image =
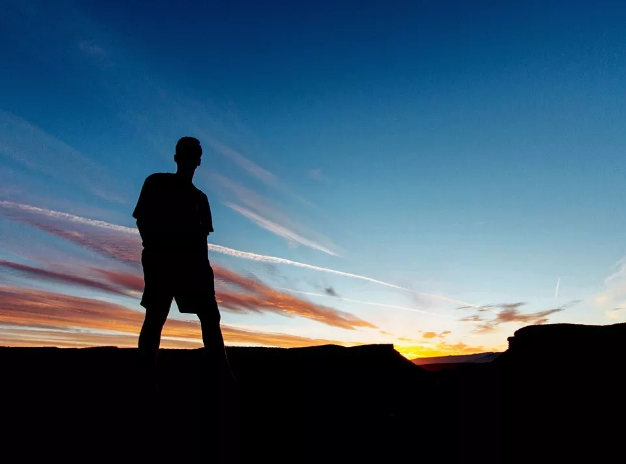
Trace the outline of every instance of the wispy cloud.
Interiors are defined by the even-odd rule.
[[[207,134],[202,135],[202,141],[207,143],[211,148],[235,162],[238,166],[250,175],[260,181],[264,184],[289,197],[309,206],[314,206],[310,202],[300,195],[294,192],[283,184],[276,175],[260,166],[239,152],[224,144]]]
[[[289,294],[275,290],[256,279],[245,277],[221,267],[214,266],[216,281],[226,285],[240,288],[245,293],[239,293],[219,291],[217,295],[220,306],[235,310],[243,310],[259,312],[264,311],[269,311],[288,316],[300,316],[333,326],[346,329],[365,328],[376,328],[376,326],[357,317],[352,314],[306,301]]]
[[[395,309],[407,311],[439,317],[449,319],[455,319],[454,317],[442,314],[401,306],[380,303],[346,298],[336,295],[331,297],[344,301],[352,302],[362,304],[380,307],[385,308]],[[325,293],[318,293],[302,291],[291,289],[279,287],[281,290],[285,290],[289,292],[307,295],[311,296],[328,297],[332,296]]]
[[[88,40],[84,41],[79,42],[79,49],[89,55],[100,57],[107,57],[109,54],[107,50],[91,41]]]
[[[282,264],[294,266],[342,276],[367,281],[388,287],[410,292],[414,294],[423,296],[443,301],[462,305],[469,308],[479,308],[480,306],[460,300],[458,300],[439,295],[418,291],[365,276],[336,270],[294,261],[283,258],[276,257],[237,250],[232,249],[218,245],[210,245],[210,249],[216,252],[244,259],[275,264]]]
[[[18,327],[0,328],[0,346],[21,347],[44,347],[77,348],[98,346],[137,347],[137,335],[118,333],[106,333],[83,330],[79,331],[71,329],[46,330]],[[162,337],[161,347],[166,348],[191,349],[202,347],[201,340],[186,340],[172,339],[168,337]]]
[[[89,346],[105,344],[114,344],[120,346],[136,346],[136,337],[143,323],[144,313],[108,302],[19,287],[0,286],[0,326],[4,326],[0,331],[0,345],[25,346],[53,345],[58,346]],[[246,330],[236,327],[222,324],[222,332],[227,343],[290,347],[317,345],[333,343],[343,344],[337,341],[308,338],[286,334]],[[170,318],[163,329],[164,346],[179,347],[187,347],[200,346],[201,334],[199,323],[195,321],[186,321]],[[25,341],[23,337],[28,334],[28,330],[37,330],[37,335]],[[95,332],[95,334],[80,332],[80,328]],[[109,333],[96,333],[104,331]]]
[[[274,174],[264,169],[235,150],[211,137],[205,136],[203,142],[207,143],[216,151],[226,156],[236,163],[242,169],[252,176],[269,186],[276,187],[278,184],[278,179]]]
[[[609,318],[615,320],[619,320],[623,318],[626,313],[626,308],[624,307],[618,307],[607,311],[606,313]]]
[[[301,317],[319,322],[330,326],[351,330],[358,328],[376,328],[376,326],[349,313],[313,303],[273,289],[252,276],[246,277],[224,268],[213,265],[217,289],[216,297],[221,309],[236,312],[276,313],[288,317]],[[129,273],[120,270],[92,268],[75,270],[82,276],[71,275],[54,269],[36,267],[0,259],[0,270],[6,270],[34,280],[58,283],[79,288],[137,298],[143,290],[143,279],[139,271]],[[101,276],[100,280],[84,275],[88,272]]]
[[[113,65],[110,52],[106,49],[100,45],[90,40],[85,40],[80,42],[79,42],[78,46],[81,51],[90,57],[97,64],[103,67],[109,67]]]
[[[35,214],[51,219],[63,221],[65,225],[72,224],[91,226],[108,230],[111,234],[103,234],[97,237],[101,244],[93,243],[87,234],[75,233],[78,231],[58,226],[56,228],[48,227],[47,231],[89,248],[119,259],[138,262],[141,248],[137,229],[58,212],[23,204],[0,200],[0,213],[15,220],[39,227],[43,227],[40,220],[34,219]],[[365,276],[294,261],[288,259],[238,250],[214,244],[208,244],[209,251],[252,261],[293,266],[361,280],[454,304],[469,308],[481,308],[478,305],[440,295],[418,291]]]
[[[565,310],[577,304],[580,301],[573,301],[559,307],[537,312],[527,313],[521,313],[518,309],[527,303],[520,302],[509,304],[488,305],[477,309],[477,313],[460,319],[461,321],[470,322],[475,322],[479,324],[475,332],[487,332],[492,331],[501,324],[508,323],[518,323],[530,325],[538,325],[546,323],[551,315]],[[493,312],[496,317],[486,317],[487,312]],[[499,311],[494,309],[498,307]]]
[[[264,218],[252,211],[240,206],[230,203],[226,203],[227,206],[253,221],[254,223],[267,230],[286,239],[293,244],[297,243],[323,252],[333,256],[339,256],[338,254],[323,246],[302,236],[287,228],[268,219]]]
[[[440,338],[444,338],[452,332],[450,331],[444,331],[440,333],[432,332],[426,332],[422,334],[423,338],[427,339]]]
[[[111,201],[123,201],[125,197],[120,189],[116,187],[117,183],[109,171],[98,163],[78,151],[52,135],[44,131],[22,118],[6,111],[0,110],[0,154],[30,170],[52,176],[55,180],[79,186],[97,196]]]
[[[232,202],[226,202],[227,206],[251,220],[260,227],[286,239],[291,246],[299,244],[337,256],[337,252],[331,250],[335,247],[328,238],[304,227],[282,212],[267,199],[248,188],[233,181],[224,176],[210,172],[207,176],[213,185],[220,187],[220,194],[229,193],[246,206],[240,206]],[[312,239],[311,235],[319,236],[319,239]]]
[[[317,169],[312,169],[308,171],[308,175],[311,179],[324,182],[328,181],[327,177],[323,174],[321,169],[319,168],[315,168]]]
[[[106,222],[82,217],[67,213],[60,212],[38,207],[10,201],[0,200],[0,207],[5,209],[6,211],[15,210],[30,213],[34,213],[54,219],[58,219],[89,226],[112,230],[118,232],[134,235],[138,235],[137,229],[113,224]]]
[[[613,272],[604,279],[604,288],[590,299],[590,303],[594,307],[604,311],[606,316],[611,320],[620,320],[626,317],[626,313],[620,310],[626,306],[626,256],[615,264],[613,268]]]
[[[217,297],[221,308],[236,312],[249,311],[261,313],[271,312],[290,317],[296,316],[314,320],[332,326],[346,329],[365,328],[374,328],[375,326],[351,314],[324,306],[311,303],[284,292],[276,291],[255,278],[242,276],[219,266],[213,265],[216,282],[224,287],[236,287],[241,292],[218,290]],[[120,270],[91,267],[87,269],[76,269],[83,275],[79,277],[52,269],[45,269],[0,259],[0,268],[37,280],[52,282],[127,296],[135,296],[143,290],[143,278],[138,270],[132,273],[125,272]],[[56,234],[88,249],[125,263],[132,262],[138,264],[139,254],[139,247],[136,243],[135,251],[116,248],[107,242],[112,239],[106,240],[87,232],[68,231],[47,225],[36,223],[39,228]],[[84,276],[85,272],[102,276],[106,282],[97,279]]]
[[[118,286],[135,295],[143,291],[144,287],[144,283],[143,276],[138,272],[127,272],[115,269],[106,269],[91,267],[91,271],[102,276],[110,283]]]
[[[626,257],[621,258],[613,267],[613,272],[609,276],[605,278],[605,284],[609,284],[613,282],[623,280],[626,276]]]
[[[47,282],[52,282],[94,290],[125,296],[130,296],[126,291],[115,286],[101,281],[80,276],[73,275],[49,269],[45,269],[5,260],[0,260],[0,272],[4,271],[16,274],[17,275]]]
[[[69,241],[89,250],[114,259],[137,265],[140,261],[141,249],[141,240],[136,229],[112,224],[102,221],[89,219],[73,215],[8,201],[0,200],[0,214],[11,219],[27,224],[38,229]]]

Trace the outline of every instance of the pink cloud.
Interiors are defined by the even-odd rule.
[[[144,313],[108,302],[13,286],[0,286],[0,325],[12,327],[0,330],[0,345],[21,346],[89,346],[107,344],[114,344],[120,346],[136,346],[136,337],[143,323]],[[336,341],[303,337],[286,334],[247,330],[222,324],[222,331],[226,341],[231,343],[291,347],[341,343]],[[201,334],[199,323],[195,321],[186,321],[170,318],[163,329],[164,346],[179,347],[187,347],[200,346]]]

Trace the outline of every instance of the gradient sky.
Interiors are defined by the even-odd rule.
[[[249,345],[296,346],[326,343],[392,343],[408,357],[504,350],[507,337],[523,325],[548,322],[606,324],[626,320],[626,218],[623,214],[626,159],[626,7],[621,2],[519,1],[295,2],[135,2],[0,0],[0,279],[0,345],[134,346],[143,315],[138,299],[141,289],[140,246],[131,214],[144,178],[154,172],[172,172],[174,144],[183,135],[199,137],[205,150],[194,183],[209,196],[216,230],[209,238],[227,343]],[[199,331],[193,316],[182,315],[173,307],[163,346],[198,347]]]

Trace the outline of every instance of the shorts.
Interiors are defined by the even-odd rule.
[[[148,311],[163,311],[167,316],[173,299],[175,299],[180,312],[183,313],[213,316],[219,320],[219,312],[215,296],[214,274],[207,256],[186,256],[182,254],[166,253],[147,253],[145,248],[142,254],[142,262],[145,284],[141,304]]]

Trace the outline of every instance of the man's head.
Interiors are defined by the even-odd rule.
[[[174,156],[174,160],[180,169],[190,170],[194,170],[201,164],[202,148],[198,139],[191,137],[183,137],[176,143],[176,152]]]

